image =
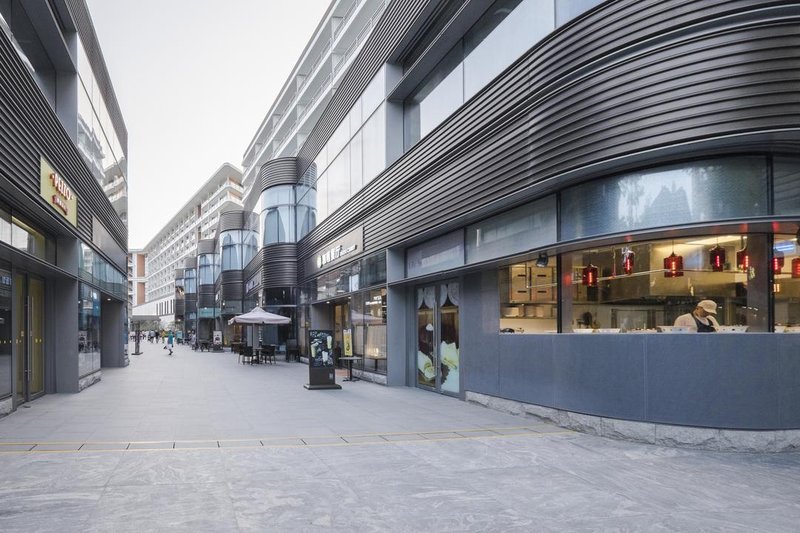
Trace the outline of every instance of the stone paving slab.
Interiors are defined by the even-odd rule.
[[[381,386],[365,382],[337,391],[308,391],[301,388],[309,376],[304,365],[282,363],[269,367],[244,367],[230,353],[199,354],[179,346],[171,359],[145,343],[143,355],[132,356],[129,368],[103,370],[103,380],[79,394],[46,395],[0,421],[0,532],[17,532],[284,531],[288,532],[479,531],[527,532],[602,531],[795,532],[800,521],[800,453],[763,454],[711,452],[613,440],[570,431],[419,390]],[[80,449],[36,451],[66,445]]]

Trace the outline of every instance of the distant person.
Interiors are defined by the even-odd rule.
[[[697,304],[695,308],[692,312],[681,315],[674,321],[674,326],[689,327],[696,327],[697,333],[706,332],[718,332],[719,324],[715,318],[717,311],[717,304],[711,300],[700,300]]]
[[[169,355],[173,355],[174,336],[172,330],[171,330],[167,333],[167,337],[166,344],[163,349],[169,349]]]

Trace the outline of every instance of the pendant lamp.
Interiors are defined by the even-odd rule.
[[[777,275],[782,273],[782,268],[784,267],[785,261],[783,253],[779,251],[775,251],[772,260],[773,273]]]
[[[736,252],[737,266],[741,270],[748,270],[750,266],[750,260],[749,256],[746,246],[744,248]]]
[[[629,275],[633,272],[635,261],[635,253],[629,248],[624,248],[622,254],[622,265],[624,273]]]
[[[710,250],[709,257],[710,262],[712,271],[717,272],[722,272],[724,268],[726,256],[724,248],[720,247],[718,244]]]
[[[683,257],[674,253],[674,241],[672,254],[664,259],[664,277],[668,278],[681,277],[684,275],[683,270]]]
[[[583,268],[582,273],[582,285],[590,287],[596,287],[598,280],[598,268],[590,263],[589,265]]]

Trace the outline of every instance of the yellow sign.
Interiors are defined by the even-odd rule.
[[[352,329],[344,329],[343,332],[344,352],[344,356],[348,357],[349,356],[353,356],[352,333]]]
[[[67,183],[51,166],[44,158],[41,158],[40,171],[40,194],[50,205],[70,222],[73,226],[77,226],[77,198],[71,188]]]

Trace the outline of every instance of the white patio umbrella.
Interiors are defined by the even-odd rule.
[[[248,312],[234,317],[227,322],[231,324],[287,324],[291,323],[291,318],[267,312],[257,306]]]

